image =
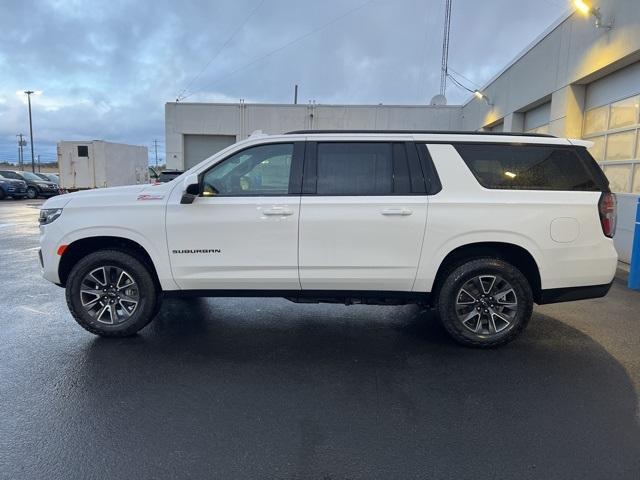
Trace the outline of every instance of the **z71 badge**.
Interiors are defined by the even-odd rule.
[[[221,253],[221,249],[183,249],[179,250],[172,250],[173,255],[174,254],[216,254]]]

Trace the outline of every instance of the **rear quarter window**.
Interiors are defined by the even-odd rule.
[[[454,146],[466,164],[483,187],[492,189],[573,191],[608,191],[608,185],[598,166],[583,147],[563,147],[544,145],[482,144],[456,144]]]

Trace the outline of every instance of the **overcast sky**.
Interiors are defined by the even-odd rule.
[[[3,0],[0,9],[0,160],[17,161],[17,133],[29,134],[26,100],[15,93],[27,89],[43,91],[33,99],[34,145],[43,160],[55,160],[55,143],[60,140],[99,139],[151,146],[154,138],[161,140],[161,157],[164,153],[164,105],[185,90],[186,101],[292,102],[294,84],[300,84],[299,102],[414,104],[427,103],[439,90],[444,0],[147,0]],[[458,79],[472,88],[487,81],[570,7],[570,0],[453,0],[449,65],[459,74]],[[450,104],[463,103],[469,94],[451,83],[446,93]]]

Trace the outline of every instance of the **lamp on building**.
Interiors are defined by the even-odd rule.
[[[479,90],[477,90],[477,89],[473,91],[474,96],[478,99],[483,100],[490,106],[494,106],[493,105],[490,101],[489,97],[485,94]]]
[[[602,14],[599,8],[592,5],[590,1],[586,0],[574,0],[574,4],[576,9],[582,13],[586,15],[592,14],[596,19],[595,24],[596,28],[603,28],[609,30],[613,28],[613,23],[604,23],[604,19]]]

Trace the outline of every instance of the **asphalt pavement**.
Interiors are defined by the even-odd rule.
[[[79,328],[67,311],[63,290],[41,279],[37,259],[37,201],[0,201],[0,479],[158,479],[487,479],[640,479],[640,293],[627,290],[620,278],[605,299],[537,307],[528,329],[520,339],[498,350],[482,351],[464,348],[450,341],[432,313],[415,306],[389,307],[379,306],[297,305],[282,299],[203,299],[166,301],[158,318],[138,335],[127,339],[100,339]]]

